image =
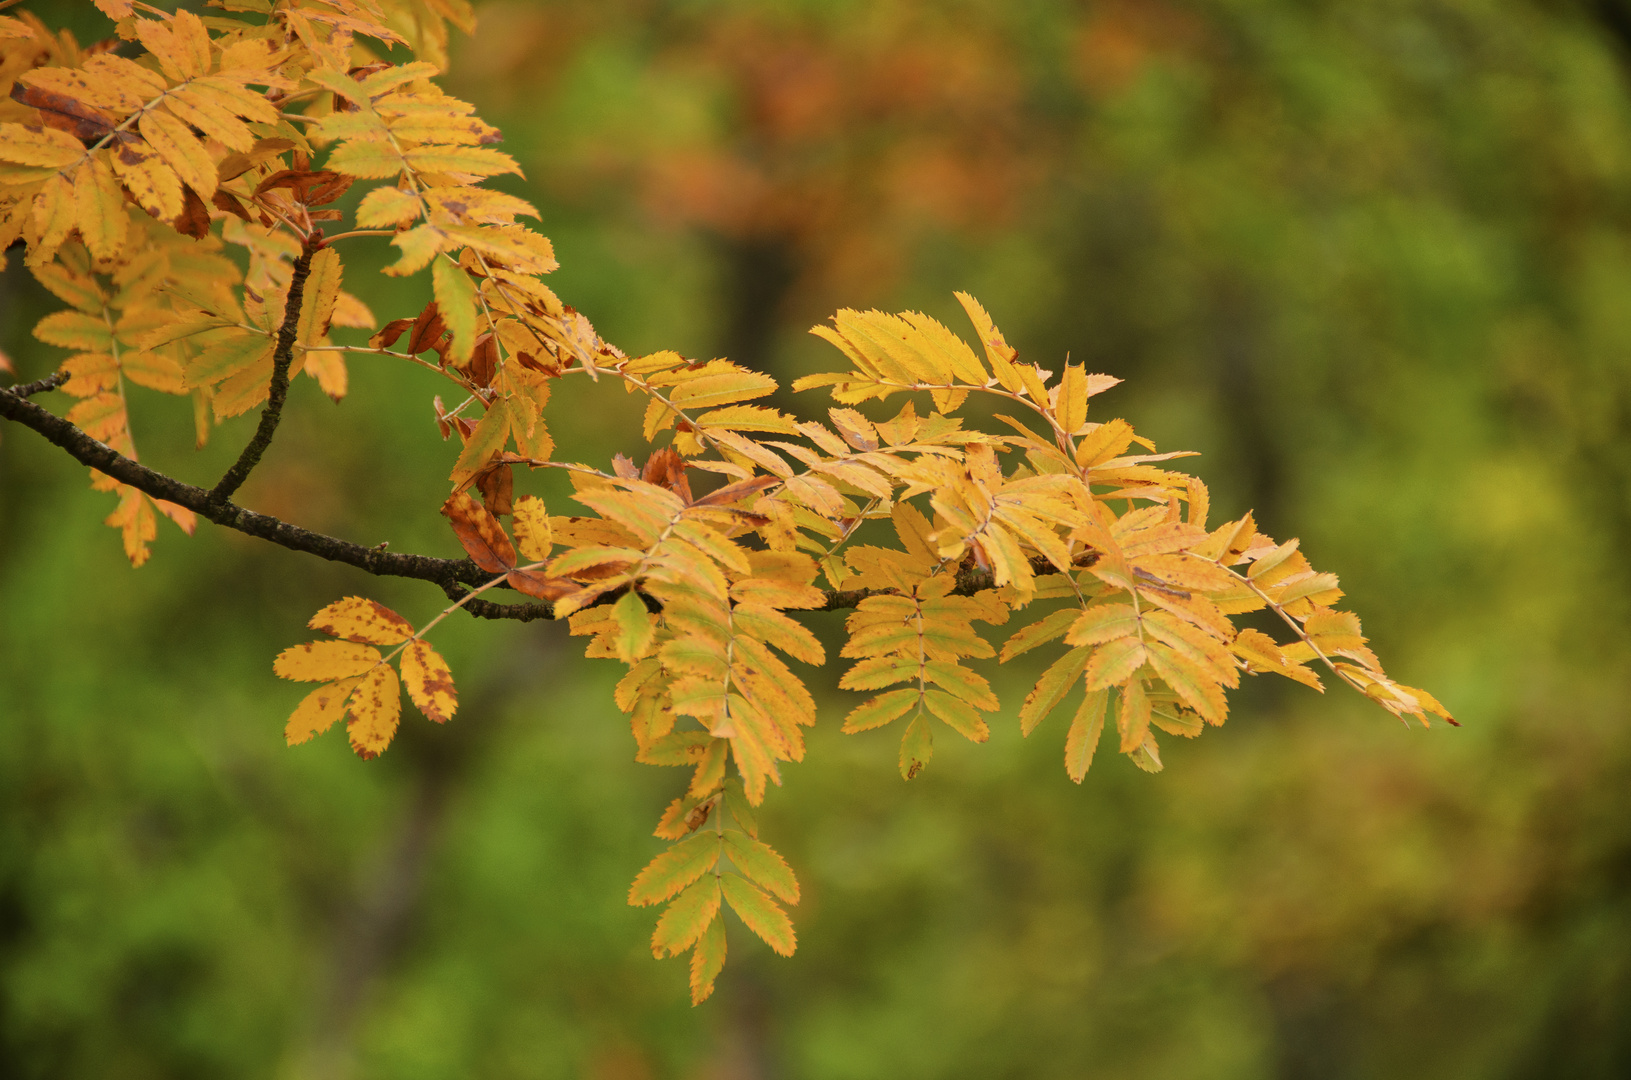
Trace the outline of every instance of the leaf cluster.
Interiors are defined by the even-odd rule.
[[[793,385],[833,399],[816,419],[766,405],[776,381],[725,359],[625,355],[543,283],[557,263],[548,240],[521,222],[534,208],[482,182],[520,167],[496,146],[500,134],[436,84],[444,20],[469,22],[454,0],[213,0],[214,15],[99,0],[119,24],[119,48],[80,49],[29,17],[0,16],[0,61],[12,82],[0,124],[0,242],[22,244],[25,264],[67,307],[40,320],[35,335],[70,352],[59,371],[72,429],[126,463],[136,459],[126,403],[130,387],[191,397],[200,446],[217,422],[266,404],[255,438],[204,507],[219,509],[272,442],[289,380],[305,373],[337,401],[346,395],[348,357],[427,368],[448,384],[433,402],[450,469],[443,513],[470,561],[469,575],[441,581],[454,601],[419,626],[370,599],[349,596],[319,611],[309,625],[329,637],[284,650],[274,674],[316,684],[287,722],[289,744],[306,742],[344,718],[351,745],[364,758],[385,752],[400,722],[402,689],[425,717],[444,724],[458,707],[452,672],[426,638],[439,622],[499,588],[529,596],[512,614],[565,619],[590,656],[626,666],[614,702],[629,718],[639,762],[690,769],[690,778],[655,829],[669,844],[634,881],[631,904],[666,904],[651,942],[657,956],[691,952],[692,999],[706,999],[725,960],[725,907],[780,954],[792,953],[798,885],[786,862],[759,837],[753,810],[804,751],[818,708],[800,668],[827,663],[811,621],[848,607],[840,688],[865,694],[843,721],[847,733],[900,723],[899,768],[909,781],[930,763],[937,726],[982,743],[1003,706],[973,662],[1041,653],[1041,673],[1016,712],[1024,736],[1070,701],[1066,774],[1081,783],[1113,717],[1114,747],[1149,772],[1162,768],[1157,734],[1191,738],[1223,721],[1242,674],[1274,673],[1322,690],[1320,667],[1401,718],[1450,715],[1432,696],[1387,677],[1331,574],[1315,571],[1296,545],[1261,535],[1250,514],[1212,525],[1207,488],[1118,417],[1099,420],[1093,400],[1119,381],[1068,363],[1051,370],[1021,359],[977,301],[959,292],[975,345],[925,314],[843,310],[812,332],[834,345],[846,364]],[[546,416],[556,393],[582,392],[584,380],[614,382],[646,403],[631,451],[603,465],[557,459]],[[427,305],[383,324],[345,289],[341,243],[389,243],[397,251],[385,274],[429,277]],[[128,471],[91,477],[120,500],[110,516],[134,565],[144,562],[161,512],[192,532],[195,516]],[[516,485],[544,468],[566,471],[580,512],[556,514]],[[0,390],[3,414],[60,435],[21,394]],[[967,425],[966,404],[976,397],[997,409],[990,431]],[[1279,621],[1280,638],[1234,620],[1259,610]],[[362,187],[350,231],[334,201]],[[428,58],[397,64],[378,58],[400,44]],[[343,343],[335,328],[374,330],[366,345]],[[999,649],[976,627],[1014,624]]]

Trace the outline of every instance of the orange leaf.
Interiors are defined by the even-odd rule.
[[[448,517],[459,540],[469,555],[482,569],[492,573],[503,573],[516,566],[516,554],[513,545],[496,518],[464,491],[450,496],[441,509],[441,513]]]

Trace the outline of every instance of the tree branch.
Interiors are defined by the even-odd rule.
[[[216,497],[214,492],[183,482],[138,463],[88,435],[72,423],[26,400],[26,395],[61,384],[61,373],[38,382],[0,389],[0,416],[32,429],[82,463],[152,497],[179,505],[214,523],[289,549],[358,568],[372,574],[424,580],[439,586],[450,599],[459,600],[474,587],[490,583],[496,575],[485,573],[469,559],[448,559],[386,551],[383,546],[372,548],[296,526]],[[465,603],[464,610],[478,618],[528,622],[555,618],[552,605],[540,603],[504,604],[478,598]],[[991,572],[974,567],[959,568],[953,594],[966,595],[996,587]],[[852,609],[869,596],[889,594],[894,590],[826,590],[824,604],[818,610]],[[1038,575],[1057,572],[1044,557],[1032,558],[1032,571]],[[622,594],[620,590],[600,598],[595,605],[615,602]],[[1090,552],[1078,560],[1078,565],[1089,566],[1096,556]]]
[[[211,502],[225,503],[246,480],[270,444],[281,417],[289,386],[289,372],[296,340],[304,290],[312,258],[321,243],[321,232],[309,236],[301,255],[295,260],[273,357],[273,369],[269,389],[268,403],[261,416],[256,432],[233,465],[209,493]]]
[[[59,371],[50,376],[30,383],[14,385],[6,389],[11,393],[22,398],[27,398],[35,394],[55,390],[68,380],[66,372]]]

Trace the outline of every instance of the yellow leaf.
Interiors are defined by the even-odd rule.
[[[344,641],[313,641],[285,649],[274,661],[274,673],[283,678],[298,681],[328,681],[362,675],[380,662],[381,656],[378,650],[368,645]]]
[[[551,521],[542,499],[536,496],[528,495],[515,500],[513,512],[513,528],[516,544],[524,558],[532,562],[542,561],[549,558],[553,546]]]
[[[1103,645],[1094,652],[1085,669],[1086,687],[1089,692],[1099,690],[1124,681],[1134,674],[1147,658],[1144,644],[1136,637],[1122,637]]]
[[[1148,737],[1151,716],[1150,703],[1142,682],[1133,679],[1121,687],[1117,721],[1121,737],[1121,753],[1134,753],[1144,745]]]
[[[1056,416],[1061,428],[1068,434],[1074,435],[1085,425],[1088,411],[1088,390],[1083,366],[1067,364],[1057,391],[1058,398]]]
[[[342,276],[342,268],[340,254],[333,247],[325,247],[313,253],[303,293],[297,324],[296,342],[306,346],[314,345],[325,334],[336,303]]]
[[[347,707],[350,715],[347,730],[353,750],[364,759],[376,757],[388,747],[398,726],[401,706],[399,680],[394,668],[381,664],[363,676],[349,698]]]
[[[128,222],[123,193],[111,170],[102,157],[96,156],[76,172],[74,188],[75,201],[74,220],[83,240],[95,259],[112,260],[121,252],[127,232]]]
[[[1053,663],[1038,680],[1035,687],[1026,698],[1019,712],[1022,735],[1028,736],[1042,719],[1058,706],[1077,678],[1081,676],[1089,660],[1090,650],[1083,646],[1070,650]]]
[[[1065,758],[1067,773],[1074,782],[1080,784],[1087,773],[1097,745],[1101,736],[1108,698],[1108,690],[1099,690],[1087,694],[1074,716],[1066,741]]]
[[[412,701],[422,714],[436,723],[444,723],[451,719],[457,708],[457,694],[449,665],[433,647],[423,640],[412,640],[404,650],[401,657],[402,680]]]
[[[318,611],[308,623],[309,628],[354,642],[385,646],[398,644],[411,636],[413,632],[412,624],[395,612],[374,600],[353,596],[335,602]]]
[[[207,199],[214,194],[218,181],[216,166],[205,148],[191,132],[187,125],[168,113],[155,110],[143,114],[139,122],[140,133],[151,147],[176,174],[202,198]]]
[[[171,221],[181,214],[183,207],[180,181],[174,171],[161,160],[156,150],[145,142],[129,137],[116,144],[111,160],[115,173],[141,206],[153,216],[163,221]]]
[[[385,268],[381,272],[394,276],[405,276],[418,272],[431,262],[442,248],[444,237],[440,231],[429,225],[422,225],[398,234],[391,239],[391,244],[399,248],[403,254],[397,262]]]
[[[520,167],[510,155],[487,147],[469,146],[423,146],[406,151],[404,155],[409,166],[420,172],[447,173],[461,173],[476,176],[486,176],[505,173],[523,174]]]
[[[286,743],[290,746],[299,745],[325,732],[344,715],[346,700],[361,679],[357,677],[331,682],[319,687],[306,696],[288,720],[285,729]]]
[[[166,75],[179,83],[208,72],[211,58],[209,37],[201,20],[195,15],[183,9],[179,11],[167,22],[149,19],[136,19],[135,28],[141,42],[159,63]]]
[[[362,139],[355,139],[344,143],[332,151],[325,164],[325,168],[360,179],[384,179],[397,177],[404,169],[403,157],[387,142]]]
[[[53,169],[68,166],[82,159],[86,152],[84,145],[69,133],[51,128],[36,127],[13,123],[0,123],[0,161]]]
[[[31,265],[39,265],[51,259],[67,238],[75,224],[75,193],[73,181],[59,173],[48,178],[32,204],[31,231],[32,238],[27,256]]]
[[[367,192],[356,211],[357,224],[363,228],[392,227],[415,220],[422,212],[423,206],[420,196],[393,186],[383,186]]]

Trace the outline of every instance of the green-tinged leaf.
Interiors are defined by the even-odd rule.
[[[786,903],[798,904],[800,896],[800,890],[792,870],[783,858],[768,845],[740,830],[728,829],[724,832],[726,850],[738,870],[749,879]]]
[[[1064,634],[1078,618],[1080,611],[1077,607],[1066,607],[1055,611],[1015,632],[1002,647],[1000,661],[1005,662]]]
[[[1079,785],[1087,773],[1101,736],[1109,694],[1109,690],[1098,690],[1087,694],[1076,712],[1067,736],[1065,751],[1065,762],[1068,776]]]
[[[924,692],[924,701],[929,711],[971,742],[982,743],[989,739],[989,728],[985,721],[973,707],[966,702],[941,690],[931,689]]]
[[[721,897],[719,877],[708,876],[683,891],[662,914],[654,931],[651,943],[654,956],[677,955],[698,941],[720,910]]]
[[[846,718],[841,730],[845,733],[854,733],[884,726],[913,708],[919,702],[919,692],[915,687],[887,692],[877,696],[857,707]]]
[[[276,347],[276,340],[266,335],[243,329],[233,328],[209,333],[210,342],[184,366],[184,377],[189,388],[211,386],[232,375],[270,359]]]
[[[478,310],[475,287],[465,270],[445,258],[433,262],[433,287],[438,310],[451,334],[451,342],[447,356],[450,362],[463,365],[471,358],[478,330]]]
[[[1145,645],[1136,638],[1119,638],[1096,648],[1085,669],[1086,687],[1089,691],[1099,690],[1126,681],[1147,659]]]
[[[1140,749],[1148,738],[1151,715],[1151,709],[1148,695],[1142,682],[1138,680],[1131,680],[1122,686],[1119,693],[1117,723],[1121,741],[1120,752],[1131,754]]]
[[[753,932],[767,943],[774,951],[783,956],[791,956],[796,949],[796,936],[790,920],[778,904],[756,886],[739,875],[726,873],[721,878],[724,896],[731,908]]]
[[[615,644],[620,659],[627,663],[633,663],[647,653],[655,636],[656,621],[637,592],[630,590],[621,597],[613,607],[612,615],[619,629]]]
[[[724,920],[714,919],[695,946],[690,965],[690,988],[693,1006],[699,1005],[711,996],[717,976],[722,971],[726,958],[726,936]]]
[[[722,846],[720,834],[710,830],[697,832],[674,844],[656,857],[638,874],[629,891],[628,904],[635,906],[647,906],[667,901],[699,879],[716,865]]]
[[[1130,604],[1111,604],[1090,607],[1083,611],[1071,626],[1065,640],[1071,645],[1090,645],[1138,634],[1140,628],[1138,614]]]
[[[512,413],[510,404],[503,397],[497,397],[488,405],[488,410],[469,437],[452,471],[450,478],[455,485],[467,484],[502,450],[510,435]]]
[[[920,712],[909,724],[903,736],[900,750],[899,765],[902,776],[908,781],[915,778],[931,759],[933,750],[932,733],[926,718]]]
[[[1086,647],[1077,647],[1064,654],[1045,671],[1023,703],[1019,712],[1022,735],[1027,736],[1034,730],[1038,723],[1056,708],[1088,663],[1091,651]]]

